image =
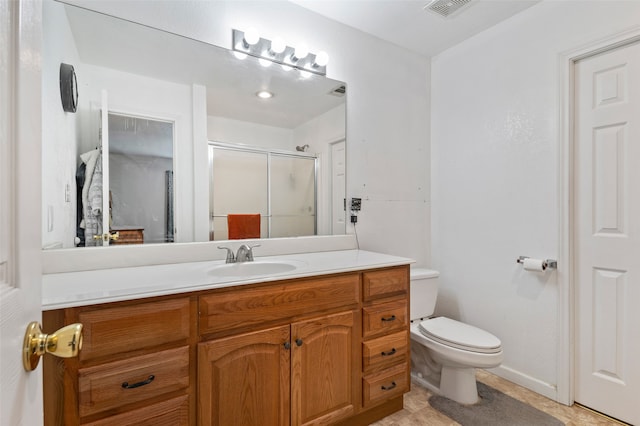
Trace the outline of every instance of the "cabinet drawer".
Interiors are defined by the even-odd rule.
[[[207,334],[225,331],[237,328],[249,328],[255,325],[264,325],[272,322],[315,311],[355,304],[359,302],[360,295],[359,288],[359,274],[350,274],[324,278],[305,279],[292,282],[274,283],[268,286],[249,288],[236,288],[230,291],[224,291],[199,298],[200,322],[200,334]]]
[[[407,300],[399,300],[397,301],[378,304],[363,308],[363,336],[366,338],[401,330],[406,328],[408,324]]]
[[[170,392],[182,389],[186,389],[189,385],[189,346],[163,351],[78,370],[79,395],[78,400],[80,418],[86,416],[158,396]]]
[[[368,301],[396,295],[407,294],[409,290],[409,267],[396,268],[363,273],[363,297],[365,301]]]
[[[185,426],[189,425],[189,400],[187,395],[179,397],[148,406],[142,408],[89,423],[83,423],[83,426],[110,426],[114,425],[123,426]]]
[[[83,346],[79,354],[80,360],[83,361],[160,345],[165,343],[183,341],[186,345],[189,337],[190,321],[189,298],[143,303],[135,305],[85,311],[79,313],[79,320],[83,325]]]
[[[380,337],[363,343],[363,367],[365,372],[386,368],[402,362],[406,363],[409,351],[408,340],[408,331],[396,333]]]
[[[409,390],[409,375],[406,364],[395,367],[374,375],[368,375],[363,378],[363,405],[366,407],[401,395]]]

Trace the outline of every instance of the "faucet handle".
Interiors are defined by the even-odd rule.
[[[256,247],[260,247],[262,245],[260,244],[256,244],[254,245],[247,245],[248,249],[247,260],[252,261],[254,260],[252,249]]]
[[[218,246],[218,249],[222,249],[227,250],[226,259],[226,263],[235,263],[235,259],[236,260],[233,252],[230,248],[223,246]]]
[[[254,261],[252,249],[261,245],[259,244],[253,245],[251,246],[247,244],[242,244],[238,249],[236,256],[236,262]]]

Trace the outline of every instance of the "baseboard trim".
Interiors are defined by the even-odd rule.
[[[392,414],[403,409],[403,394],[393,399],[371,408],[366,409],[358,414],[343,421],[336,423],[335,426],[367,426]]]
[[[556,386],[545,382],[513,369],[502,365],[498,367],[486,370],[496,375],[533,391],[557,402],[561,403],[563,402],[558,400],[558,392]]]

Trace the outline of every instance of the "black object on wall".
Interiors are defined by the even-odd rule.
[[[78,95],[77,80],[74,68],[72,65],[61,63],[59,76],[60,82],[60,89],[63,111],[75,113],[77,108]]]

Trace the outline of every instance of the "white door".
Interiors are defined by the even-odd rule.
[[[340,234],[345,234],[346,230],[346,221],[345,223],[346,213],[345,209],[346,185],[345,173],[346,167],[346,163],[345,140],[331,144],[331,209],[332,213],[331,234],[335,235]]]
[[[40,0],[0,1],[0,425],[42,425],[42,377],[41,368],[29,373],[24,370],[22,362],[22,344],[27,325],[32,321],[41,321],[41,82],[40,52],[42,4]]]
[[[576,340],[575,401],[630,423],[640,425],[640,290],[640,44],[636,43],[581,60],[576,64],[575,83],[576,108],[575,139],[575,206]]]
[[[109,121],[108,98],[108,94],[106,90],[101,90],[101,131],[100,148],[102,153],[101,157],[102,177],[102,232],[103,236],[102,243],[103,246],[108,246],[110,242],[110,238],[104,238],[105,235],[110,236],[110,223],[111,213],[110,199],[109,150]]]
[[[104,236],[109,235],[110,214],[109,161],[109,119],[108,96],[107,90],[102,89],[100,103],[91,103],[91,117],[98,117],[95,123],[98,142],[96,153],[97,157],[88,157],[87,166],[87,175],[83,189],[83,217],[85,232],[85,243],[86,247],[103,246],[108,246],[111,241]]]

